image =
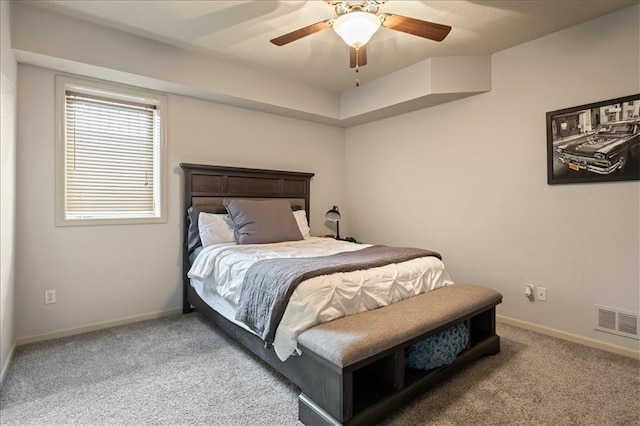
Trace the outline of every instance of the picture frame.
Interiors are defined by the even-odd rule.
[[[640,94],[628,96],[567,108],[546,113],[547,148],[548,185],[561,184],[640,180]]]

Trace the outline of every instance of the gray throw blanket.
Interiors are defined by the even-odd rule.
[[[244,323],[267,343],[273,343],[276,329],[280,322],[293,291],[303,281],[318,276],[341,272],[349,272],[383,266],[428,256],[434,256],[441,259],[440,254],[427,250],[412,248],[402,248],[377,245],[359,250],[312,258],[277,258],[258,261],[249,268],[245,275],[235,319]]]

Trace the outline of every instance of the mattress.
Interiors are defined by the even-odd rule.
[[[358,271],[320,276],[302,282],[293,293],[283,317],[277,329],[273,346],[278,357],[283,361],[293,354],[300,353],[296,343],[297,336],[305,330],[323,322],[384,306],[453,283],[441,260],[435,257],[424,257],[400,263]],[[192,285],[203,300],[226,318],[248,330],[248,328],[234,319],[244,276],[249,267],[258,260],[279,257],[314,257],[361,249],[368,246],[326,238],[311,237],[305,240],[271,244],[249,245],[238,245],[234,243],[218,244],[204,248],[197,256],[188,274]]]

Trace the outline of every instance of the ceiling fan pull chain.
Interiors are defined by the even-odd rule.
[[[360,46],[356,46],[355,49],[356,53],[355,58],[355,72],[358,73],[359,73],[359,66],[360,50],[359,52]],[[359,79],[357,77],[356,79],[356,87],[359,87],[360,83]]]

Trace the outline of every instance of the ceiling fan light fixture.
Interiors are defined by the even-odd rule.
[[[359,11],[355,11],[339,16],[333,24],[333,28],[338,35],[351,47],[358,48],[366,44],[381,25],[380,17],[372,13]]]

